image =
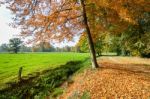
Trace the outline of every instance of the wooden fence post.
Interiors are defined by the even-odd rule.
[[[18,77],[18,81],[21,81],[22,80],[21,75],[22,77],[22,71],[23,67],[21,67],[19,68]]]

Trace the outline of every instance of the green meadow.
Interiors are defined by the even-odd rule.
[[[22,75],[25,76],[29,74],[31,74],[35,72],[42,72],[43,70],[52,69],[60,66],[65,64],[69,61],[83,61],[90,56],[86,53],[63,53],[59,52],[61,53],[29,53],[9,54],[3,53],[5,54],[0,54],[0,87],[4,86],[4,84],[10,81],[16,80],[18,76],[18,71],[20,67],[23,67],[23,70]]]

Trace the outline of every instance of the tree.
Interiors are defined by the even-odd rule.
[[[10,48],[9,44],[2,44],[0,47],[3,52],[10,52],[11,49]]]
[[[11,51],[12,51],[17,54],[21,47],[22,41],[18,38],[13,38],[9,40],[9,44]]]
[[[149,41],[150,43],[149,37],[150,39],[150,31],[145,32],[144,34],[140,34],[139,31],[138,27],[133,25],[130,25],[126,31],[124,31],[122,41],[121,40],[123,46],[126,52],[127,50],[128,52],[130,51],[132,55],[141,56],[147,56],[150,52],[149,45],[150,45]],[[139,33],[141,36],[142,37],[139,37]],[[144,27],[143,25],[142,27]]]
[[[39,42],[35,44],[34,44],[31,49],[33,53],[34,52],[54,52],[55,50],[54,46],[51,45],[50,42]]]
[[[79,52],[80,51],[85,53],[86,51],[86,53],[89,52],[88,43],[88,41],[87,41],[85,33],[83,33],[80,37],[78,43],[76,45],[77,48],[80,48]]]
[[[96,53],[94,48],[94,44],[92,38],[91,32],[88,24],[87,16],[87,12],[85,6],[85,0],[81,0],[81,4],[83,9],[83,13],[84,23],[86,30],[86,32],[88,40],[89,47],[91,56],[92,66],[93,68],[97,68],[98,66],[96,58]]]
[[[64,39],[68,40],[68,41],[73,39],[73,37],[80,34],[80,31],[86,30],[91,56],[92,63],[92,67],[94,68],[98,67],[96,59],[95,51],[91,35],[91,33],[90,29],[88,25],[87,14],[85,4],[85,0],[81,0],[81,2],[76,1],[72,0],[25,0],[7,0],[6,3],[8,4],[8,8],[17,16],[14,19],[14,21],[15,25],[13,24],[15,26],[19,26],[18,25],[22,27],[22,31],[21,35],[26,37],[29,36],[33,36],[34,34],[35,38],[34,40],[35,42],[40,41],[44,41],[42,40],[48,41],[54,39],[54,40],[63,41]]]
[[[51,47],[49,42],[39,42],[41,43],[37,44],[37,48],[38,46],[40,48],[42,52],[48,52],[50,48]]]
[[[104,37],[102,34],[101,36],[97,36],[96,39],[93,35],[92,38],[93,39],[96,52],[97,55],[100,56],[101,56],[103,50],[104,44]],[[79,46],[82,53],[83,52],[89,52],[88,43],[88,41],[87,41],[85,33],[83,33],[80,37],[78,42],[76,46]]]
[[[32,48],[27,46],[23,44],[22,45],[20,49],[20,52],[31,52],[32,50]]]

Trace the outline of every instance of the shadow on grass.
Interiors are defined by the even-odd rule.
[[[54,69],[44,70],[46,71],[40,72],[42,73],[37,72],[33,74],[29,74],[28,76],[24,76],[20,82],[11,82],[7,84],[8,86],[8,87],[2,90],[0,90],[0,99],[34,99],[36,97],[43,97],[49,95],[53,92],[55,88],[59,86],[65,81],[74,73],[82,67],[83,67],[83,63],[89,59],[87,59],[83,61],[72,61],[68,62],[64,65],[62,65]]]

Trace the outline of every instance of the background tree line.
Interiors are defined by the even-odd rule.
[[[49,43],[51,42],[42,42],[35,44],[31,46],[24,44],[24,43],[21,39],[17,38],[13,38],[11,39],[10,39],[8,44],[5,43],[0,45],[0,52],[7,52],[11,53],[26,52],[81,52],[79,48],[80,47],[72,46],[56,47],[55,47],[51,44]]]

